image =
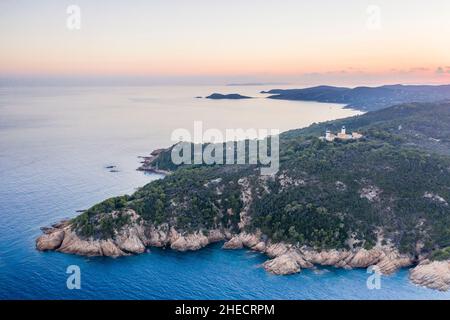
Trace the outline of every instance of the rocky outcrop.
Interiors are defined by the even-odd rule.
[[[265,253],[270,257],[277,257],[282,255],[287,252],[289,248],[286,244],[282,243],[277,243],[275,244],[268,244],[265,250]]]
[[[210,243],[207,237],[201,233],[197,232],[193,234],[189,234],[184,236],[179,234],[174,231],[174,234],[171,239],[171,243],[170,248],[174,250],[180,251],[197,250],[204,247]]]
[[[101,241],[100,244],[101,251],[103,256],[113,257],[117,257],[122,256],[127,254],[121,250],[114,242],[110,240],[105,240],[107,241]]]
[[[396,250],[391,247],[383,247],[385,248],[379,257],[379,262],[375,265],[378,266],[381,273],[386,275],[391,274],[398,270],[398,269],[411,266],[414,262],[414,258],[412,256],[405,254],[401,254]]]
[[[101,247],[101,241],[97,240],[84,240],[79,238],[70,228],[71,227],[67,227],[63,230],[65,235],[60,247],[56,250],[60,252],[73,254],[89,256],[99,256],[103,255]]]
[[[316,265],[331,266],[335,266],[345,268],[349,268],[347,260],[351,259],[352,255],[351,251],[333,250],[326,250],[318,252],[314,250],[302,248],[301,252],[304,257],[304,259]]]
[[[128,210],[128,213],[131,218],[131,222],[117,231],[114,237],[106,239],[82,238],[78,236],[69,223],[54,225],[55,227],[45,229],[45,233],[36,240],[36,245],[37,249],[42,251],[49,250],[54,250],[65,253],[89,256],[104,256],[117,257],[132,254],[139,254],[145,252],[147,246],[164,247],[169,247],[174,250],[180,251],[197,250],[202,248],[211,243],[224,240],[226,238],[226,234],[220,230],[210,230],[205,235],[202,231],[189,234],[182,234],[165,224],[161,225],[157,227],[144,225],[138,215],[132,210]],[[246,244],[250,244],[252,240],[250,234],[241,238]]]
[[[153,150],[149,156],[139,156],[144,160],[141,162],[141,166],[136,170],[141,171],[148,172],[166,175],[170,175],[172,172],[168,170],[163,170],[158,167],[157,161],[161,155],[167,152],[170,152],[173,147],[172,145],[172,147],[165,149],[164,148]]]
[[[144,228],[141,224],[137,223],[138,216],[134,211],[130,210],[126,213],[130,215],[131,223],[117,232],[115,236],[111,239],[81,238],[76,232],[72,230],[72,226],[68,223],[59,225],[52,229],[47,231],[47,233],[43,235],[36,240],[36,247],[40,250],[56,250],[60,252],[88,256],[102,256],[117,257],[127,255],[131,253],[143,253],[149,241],[146,237]],[[50,239],[55,240],[50,243]]]
[[[376,248],[369,250],[363,248],[356,251],[347,262],[347,265],[352,268],[366,268],[369,266],[377,264],[380,258],[381,253],[382,251],[378,248]]]
[[[429,192],[425,192],[424,196],[423,197],[427,199],[429,199],[435,202],[442,204],[446,206],[448,206],[448,202],[442,197],[437,194],[436,194]]]
[[[278,275],[286,275],[300,272],[301,268],[297,262],[295,258],[286,253],[274,259],[269,260],[264,263],[263,266],[265,270],[271,273]]]
[[[251,234],[243,232],[239,234],[234,236],[222,246],[225,249],[240,249],[244,247],[245,247],[256,250],[261,249],[257,251],[263,251],[265,247],[265,243],[261,241],[261,238],[259,233],[255,234]]]
[[[407,255],[400,254],[396,249],[386,246],[376,247],[369,250],[364,249],[346,250],[329,250],[317,251],[310,248],[297,248],[281,243],[268,245],[264,252],[270,257],[275,258],[264,263],[264,268],[268,271],[277,274],[289,274],[299,272],[301,268],[311,268],[315,265],[330,266],[349,269],[354,268],[366,268],[370,266],[378,266],[381,273],[385,274],[389,274],[394,272],[400,268],[409,266],[413,264],[413,258]]]
[[[135,231],[137,229],[130,229],[130,231],[126,234],[122,234],[118,236],[117,237],[115,241],[115,242],[119,249],[125,252],[136,253],[141,253],[145,252],[146,247],[143,241],[142,240]]]
[[[235,237],[234,237],[225,243],[222,248],[225,249],[241,249],[243,248],[243,244],[241,238],[237,236]]]
[[[292,186],[296,187],[299,186],[303,186],[307,183],[304,180],[296,178],[291,177],[286,170],[283,170],[278,176],[278,182],[280,183],[281,189],[281,190],[285,190]]]
[[[410,270],[410,279],[413,283],[430,288],[435,289],[442,291],[446,291],[450,289],[450,261],[433,261],[425,260],[414,268]]]
[[[307,247],[298,248],[292,245],[284,243],[273,243],[263,240],[260,233],[250,234],[243,232],[233,237],[223,245],[223,249],[240,249],[245,247],[257,251],[264,253],[272,259],[265,262],[263,266],[267,271],[278,275],[285,274],[290,274],[298,272],[303,268],[311,268],[315,265],[332,266],[349,269],[354,268],[366,268],[370,266],[378,266],[381,273],[386,274],[391,274],[400,268],[412,265],[414,261],[413,257],[399,253],[396,249],[390,246],[377,246],[369,250],[362,248],[351,250],[339,250],[335,249],[318,251]]]
[[[287,252],[280,255],[273,259],[266,261],[263,265],[266,271],[279,275],[285,275],[299,272],[303,268],[312,268],[314,265],[310,262],[305,260],[301,253],[297,250],[288,250]]]
[[[223,232],[220,230],[214,229],[209,231],[207,236],[209,243],[212,243],[222,241],[228,236]]]
[[[371,185],[366,187],[365,187],[360,190],[360,196],[361,198],[365,198],[370,202],[375,202],[380,200],[380,195],[382,192],[382,190],[375,186]]]
[[[65,234],[64,230],[60,230],[56,229],[56,230],[45,234],[39,237],[36,241],[36,248],[42,251],[50,250],[54,250],[60,247],[60,246],[63,241]]]
[[[148,246],[159,247],[164,247],[170,242],[169,235],[169,228],[167,224],[162,225],[158,227],[150,226],[145,230],[145,235],[148,241]]]
[[[297,273],[303,268],[312,268],[316,265],[329,266],[348,269],[355,268],[366,268],[370,266],[377,266],[382,274],[390,274],[396,271],[400,268],[411,266],[414,262],[414,257],[399,253],[398,250],[391,246],[377,246],[369,250],[363,248],[359,248],[351,250],[339,250],[335,249],[318,251],[307,247],[298,248],[292,245],[284,243],[273,243],[263,240],[260,233],[250,234],[244,232],[234,236],[222,246],[225,249],[240,249],[245,247],[265,254],[271,259],[265,262],[262,266],[269,272],[279,275]]]
[[[312,264],[326,266],[332,266],[349,269],[352,268],[366,268],[373,265],[378,266],[383,274],[389,274],[399,269],[399,268],[408,266],[413,263],[413,258],[406,255],[399,254],[397,250],[387,246],[382,246],[367,250],[362,248],[353,250],[324,250],[319,252],[311,249],[302,248],[301,253],[304,259]]]

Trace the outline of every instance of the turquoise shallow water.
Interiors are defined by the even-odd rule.
[[[407,279],[407,270],[402,270],[391,276],[381,278],[381,290],[368,290],[366,286],[367,274],[365,270],[341,270],[333,268],[320,268],[316,270],[305,270],[296,275],[279,277],[268,274],[260,267],[267,257],[247,250],[228,251],[220,249],[220,243],[196,252],[181,253],[155,248],[144,254],[117,259],[80,257],[50,252],[44,253],[34,250],[34,240],[40,233],[39,228],[67,217],[76,216],[76,210],[83,209],[107,197],[127,193],[160,176],[142,174],[134,170],[140,164],[137,155],[147,154],[150,150],[170,144],[170,131],[183,125],[188,126],[194,118],[212,126],[230,126],[238,115],[246,114],[247,118],[240,118],[237,125],[244,128],[261,122],[267,128],[272,122],[283,131],[327,118],[343,117],[354,113],[339,106],[277,101],[256,100],[243,102],[222,102],[198,100],[191,97],[225,89],[221,88],[98,88],[94,89],[54,88],[0,89],[0,299],[397,299],[450,299],[450,293],[442,293],[411,285]],[[81,271],[81,290],[68,290],[66,286],[66,268],[70,265],[78,265]],[[233,88],[234,92],[251,95],[263,88]],[[116,165],[120,172],[113,173],[106,169],[107,165]]]

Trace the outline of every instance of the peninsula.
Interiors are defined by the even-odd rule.
[[[348,108],[356,109],[364,111],[373,111],[388,107],[397,104],[412,102],[430,102],[450,99],[450,85],[442,85],[438,86],[426,85],[386,85],[377,87],[359,87],[351,88],[328,86],[320,86],[301,89],[273,89],[269,91],[264,91],[260,93],[273,94],[267,98],[273,99],[292,100],[311,101],[346,104]]]
[[[189,165],[177,166],[170,162],[170,148],[158,150],[144,163],[144,167],[173,172],[164,178],[150,183],[139,189],[134,194],[115,197],[95,205],[71,220],[62,222],[45,229],[43,234],[36,241],[37,249],[90,256],[107,256],[116,257],[145,252],[147,246],[168,247],[174,250],[197,250],[213,242],[224,241],[223,249],[249,248],[266,254],[270,258],[262,266],[269,272],[280,275],[296,273],[306,268],[322,265],[344,268],[366,268],[375,264],[383,274],[393,273],[400,268],[411,268],[410,279],[417,284],[440,290],[449,290],[450,284],[450,102],[401,104],[359,116],[312,125],[307,128],[289,131],[280,135],[280,170],[272,176],[261,176],[257,165]],[[358,139],[320,139],[328,131],[336,132],[344,126],[351,132],[359,133]]]

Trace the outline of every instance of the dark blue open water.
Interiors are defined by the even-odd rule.
[[[148,154],[152,149],[170,144],[170,132],[177,127],[192,128],[192,120],[204,120],[207,126],[221,128],[252,127],[288,129],[307,125],[311,122],[352,115],[352,111],[333,105],[279,101],[256,100],[222,102],[193,99],[196,95],[204,95],[214,91],[226,92],[226,88],[188,87],[154,88],[38,88],[0,89],[0,299],[261,299],[420,299],[429,298],[450,299],[450,293],[442,293],[414,286],[408,282],[406,269],[381,279],[381,290],[368,290],[365,283],[369,275],[363,270],[346,271],[330,268],[315,270],[305,270],[296,275],[279,277],[268,274],[260,267],[266,258],[260,254],[245,250],[231,251],[220,250],[220,243],[196,252],[180,253],[169,250],[152,249],[149,253],[117,259],[79,257],[52,252],[44,253],[35,250],[34,240],[40,233],[39,228],[67,217],[76,216],[76,210],[83,209],[107,197],[130,192],[159,176],[147,176],[134,170],[140,164],[137,155]],[[66,267],[77,264],[81,270],[81,290],[69,290],[66,286]],[[233,88],[234,92],[253,95],[263,88]],[[120,172],[113,173],[106,169],[106,165],[116,165]]]

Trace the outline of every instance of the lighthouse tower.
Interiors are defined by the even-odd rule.
[[[327,141],[331,141],[332,139],[331,135],[331,131],[327,129],[325,133],[325,138]]]
[[[345,126],[342,126],[341,131],[341,135],[346,135],[346,130]]]

